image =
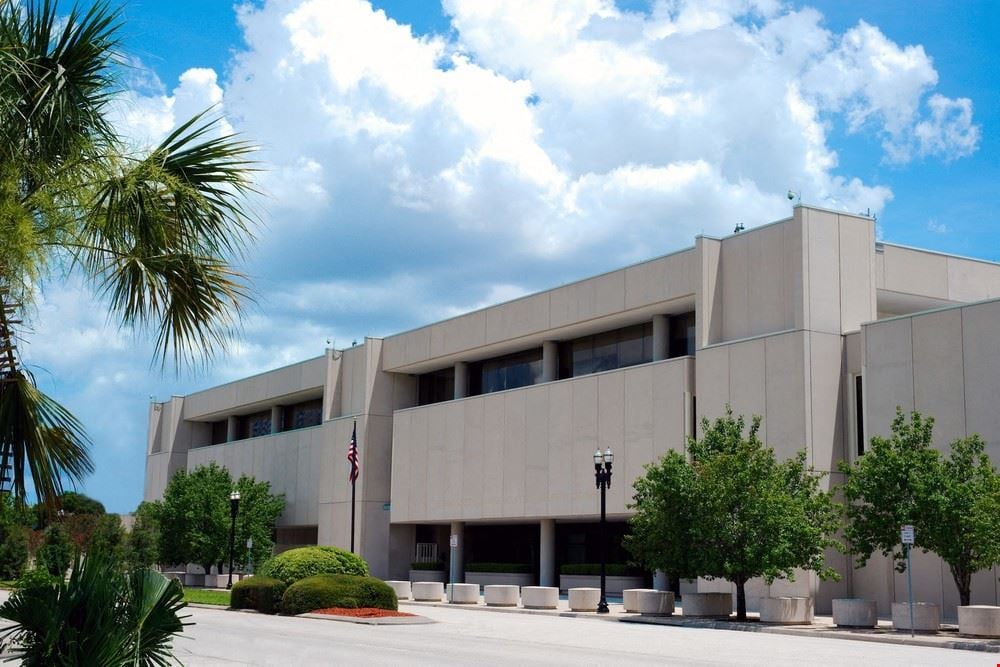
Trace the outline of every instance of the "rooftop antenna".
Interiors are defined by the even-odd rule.
[[[745,230],[745,226],[741,223],[737,223],[736,227],[735,225],[734,233],[739,233]]]
[[[793,201],[797,204],[801,204],[801,192],[791,190],[787,190],[787,196],[788,200]]]

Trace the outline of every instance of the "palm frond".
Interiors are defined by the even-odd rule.
[[[63,491],[65,480],[75,484],[94,469],[88,451],[90,442],[81,423],[61,405],[36,388],[31,374],[17,368],[0,376],[0,457],[12,464],[12,487],[16,497],[23,498],[27,496],[25,468],[29,470],[38,500],[51,506]]]

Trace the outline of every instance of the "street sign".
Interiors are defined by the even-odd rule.
[[[450,542],[449,544],[450,548],[457,548],[459,539],[457,534],[452,534],[450,537]]]
[[[901,531],[901,543],[905,545],[913,545],[915,540],[915,533],[913,525],[903,525]]]

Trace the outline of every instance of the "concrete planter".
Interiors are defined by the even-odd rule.
[[[635,588],[633,589],[626,589],[622,591],[623,605],[625,612],[639,612],[638,599],[638,595],[643,592],[656,592],[656,589]]]
[[[498,585],[486,585],[484,588],[484,598],[486,606],[509,607],[517,606],[519,599],[519,587],[514,585]]]
[[[795,624],[807,625],[813,623],[814,611],[814,603],[812,598],[804,597],[765,597],[760,599],[759,603],[760,621],[774,624],[797,625]]]
[[[573,588],[568,590],[568,603],[571,611],[596,611],[600,600],[600,588]]]
[[[445,583],[447,580],[447,573],[442,570],[411,570],[409,572],[409,580],[412,582],[438,582]]]
[[[832,600],[833,622],[839,627],[846,627],[869,628],[875,627],[877,623],[877,602],[858,598],[847,598]]]
[[[913,603],[913,632],[938,632],[940,628],[940,607],[936,603],[917,602]],[[892,620],[894,629],[902,631],[910,631],[910,612],[908,603],[892,603]]]
[[[527,609],[556,609],[558,604],[559,596],[559,589],[554,587],[528,586],[521,588],[521,594],[522,606]]]
[[[456,583],[447,585],[448,599],[449,603],[456,604],[477,604],[479,601],[479,585],[468,583]]]
[[[209,575],[204,575],[205,581],[205,587],[223,589],[227,587],[229,580],[229,574],[211,574]],[[234,584],[241,580],[242,575],[234,573],[232,579],[232,583]]]
[[[534,585],[535,581],[534,575],[530,573],[475,572],[465,571],[464,582],[477,584],[481,586],[496,585],[512,585],[517,587]]]
[[[643,587],[646,583],[645,577],[617,576],[606,576],[606,594],[616,596],[621,595],[624,589]],[[592,575],[569,575],[561,574],[559,578],[559,588],[567,591],[572,588],[587,587],[600,588],[600,577]]]
[[[440,602],[444,594],[444,584],[441,582],[435,582],[419,581],[411,584],[411,592],[413,600],[418,601],[433,601]]]
[[[405,600],[410,598],[411,594],[411,581],[405,581],[391,580],[384,583],[388,584],[394,591],[398,600]]]
[[[683,616],[688,617],[717,618],[727,618],[732,614],[733,605],[731,593],[711,592],[713,593],[690,593],[683,595],[681,608]]]
[[[1000,638],[1000,606],[982,605],[958,606],[959,634],[980,637]]]
[[[648,616],[671,616],[675,610],[675,597],[672,591],[643,590],[637,593],[637,610],[641,615]]]

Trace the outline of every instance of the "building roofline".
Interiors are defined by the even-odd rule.
[[[1000,297],[993,297],[976,301],[952,304],[906,314],[898,315],[861,323],[862,328],[873,325],[921,316],[931,314],[993,303],[1000,302]]]
[[[882,241],[877,242],[882,245],[896,248],[951,258],[987,264],[991,266],[1000,266],[1000,262],[979,258],[942,252],[935,250]]]
[[[250,375],[195,391],[188,394],[180,395],[171,395],[175,397],[187,398],[198,394],[216,390],[226,386],[249,380],[267,374],[279,371],[325,358],[325,354],[319,355],[266,370]],[[170,401],[165,401],[159,404],[164,404]]]

